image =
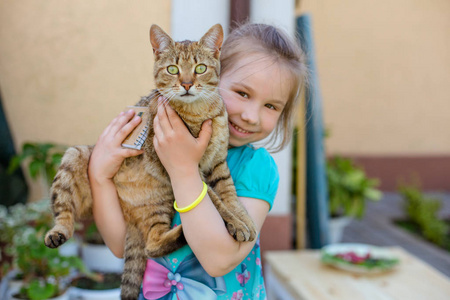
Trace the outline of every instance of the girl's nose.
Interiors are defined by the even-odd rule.
[[[259,110],[257,109],[259,108],[247,106],[245,110],[244,109],[241,115],[241,118],[248,123],[252,125],[258,125],[259,123]]]

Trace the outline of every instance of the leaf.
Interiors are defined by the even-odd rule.
[[[22,147],[22,154],[27,157],[35,154],[39,152],[38,149],[37,145],[29,142],[28,143],[24,143]]]
[[[38,150],[42,155],[44,158],[47,157],[49,150],[55,147],[55,145],[50,143],[44,143],[42,144],[38,144],[37,146]]]
[[[29,166],[29,171],[31,178],[36,179],[37,175],[39,175],[42,170],[45,166],[44,162],[39,160],[35,160],[31,162]]]
[[[43,300],[51,298],[56,292],[58,288],[54,285],[49,283],[42,283],[38,281],[40,280],[34,279],[30,284],[27,290],[27,296],[32,300]]]
[[[63,155],[62,153],[54,153],[51,157],[51,162],[54,167],[58,167],[61,163],[61,162]]]
[[[12,157],[9,163],[8,170],[7,169],[8,174],[11,174],[19,168],[21,161],[22,160],[20,156],[17,155]]]
[[[365,190],[364,197],[370,200],[374,201],[378,201],[382,198],[383,194],[381,191],[371,188],[369,188]]]

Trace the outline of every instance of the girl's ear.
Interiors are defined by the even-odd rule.
[[[217,25],[212,26],[204,36],[200,39],[199,43],[205,46],[210,49],[213,53],[215,58],[219,59],[220,53],[220,52],[223,40],[223,30],[221,25],[219,24],[215,24]]]
[[[150,29],[150,41],[152,45],[153,49],[153,52],[156,58],[157,56],[167,48],[172,45],[174,44],[174,43],[171,37],[166,33],[157,25],[153,24]]]

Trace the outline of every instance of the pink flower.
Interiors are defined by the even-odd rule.
[[[233,293],[231,300],[241,300],[243,297],[243,291],[241,290],[238,291]]]

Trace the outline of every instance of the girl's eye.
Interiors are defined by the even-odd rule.
[[[247,94],[244,92],[237,92],[240,96],[245,98],[249,98],[248,94]]]
[[[167,70],[169,74],[175,75],[179,73],[179,71],[178,67],[174,65],[171,65],[167,67]]]
[[[276,110],[276,107],[271,104],[266,104],[265,106],[270,109]]]
[[[202,64],[200,64],[196,66],[195,71],[196,74],[203,74],[206,70],[207,69],[206,65]]]

